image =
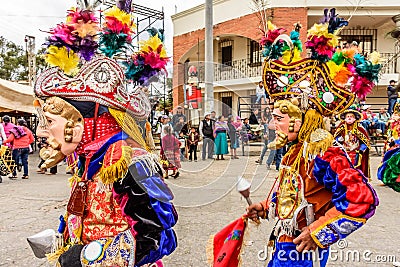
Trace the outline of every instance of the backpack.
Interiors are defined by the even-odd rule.
[[[23,128],[22,126],[14,126],[16,127],[12,127],[14,128],[10,130],[10,133],[14,134],[16,140],[17,139],[18,139],[26,135],[27,135],[27,134]]]

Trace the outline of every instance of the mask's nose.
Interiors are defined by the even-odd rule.
[[[36,134],[38,137],[47,138],[49,137],[49,131],[45,128],[41,126],[38,126],[36,132]]]

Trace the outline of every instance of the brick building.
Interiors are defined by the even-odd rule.
[[[258,43],[262,35],[260,29],[260,22],[250,0],[214,0],[214,43],[214,87],[215,109],[219,115],[238,114],[244,117],[248,116],[250,109],[250,103],[254,103],[255,87],[257,82],[261,80],[262,66],[263,61]],[[342,42],[348,42],[357,41],[363,52],[371,52],[377,50],[383,55],[384,72],[379,83],[374,92],[368,99],[369,103],[377,106],[386,105],[386,87],[390,79],[399,80],[399,50],[395,44],[395,40],[386,37],[387,33],[393,29],[395,25],[391,18],[400,12],[400,3],[393,0],[372,0],[356,10],[345,0],[336,0],[335,4],[339,14],[344,17],[348,17],[353,14],[350,24],[341,32]],[[185,94],[184,89],[188,79],[187,69],[191,66],[196,66],[198,72],[199,86],[204,89],[204,19],[205,15],[204,5],[200,5],[172,16],[174,27],[173,50],[174,73],[173,78],[173,92],[174,106],[185,104]],[[293,29],[293,24],[300,22],[303,26],[300,32],[301,40],[305,41],[307,29],[321,18],[325,7],[330,7],[327,0],[305,0],[299,1],[279,0],[271,0],[268,15],[272,22],[279,27],[284,27],[289,31]],[[201,105],[197,114],[202,115]]]

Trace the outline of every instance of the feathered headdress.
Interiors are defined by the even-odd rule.
[[[69,99],[81,101],[93,101],[97,103],[129,112],[139,118],[146,118],[149,114],[151,108],[147,97],[141,87],[148,85],[152,77],[156,77],[161,73],[166,72],[166,65],[169,60],[163,42],[163,31],[153,28],[149,29],[150,38],[139,43],[139,47],[135,48],[132,44],[133,35],[136,28],[131,12],[132,0],[117,1],[117,5],[104,11],[102,22],[97,18],[95,9],[102,1],[94,1],[94,4],[86,0],[79,0],[79,7],[68,9],[66,21],[59,24],[48,32],[51,34],[44,45],[46,49],[44,57],[47,63],[54,68],[49,69],[38,76],[35,86],[35,94],[40,97],[59,96]],[[127,90],[127,84],[132,84],[134,89]]]
[[[265,36],[261,39],[260,44],[263,48],[263,54],[266,58],[263,75],[266,89],[273,98],[280,98],[297,97],[301,99],[302,109],[306,110],[310,105],[324,115],[328,116],[334,113],[339,113],[345,110],[353,103],[355,96],[363,100],[371,91],[378,79],[378,75],[381,68],[378,52],[371,53],[368,59],[358,53],[355,48],[343,49],[338,48],[338,34],[342,28],[348,25],[347,21],[337,15],[335,9],[325,9],[323,18],[320,23],[314,24],[308,31],[305,47],[310,50],[310,57],[302,59],[300,55],[302,47],[299,37],[300,24],[295,24],[295,28],[289,36],[285,34],[286,30],[277,27],[268,21],[268,30]],[[351,88],[346,88],[349,83]]]

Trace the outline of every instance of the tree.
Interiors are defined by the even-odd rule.
[[[165,91],[165,104],[164,101],[164,97],[162,97],[159,99],[159,103],[161,110],[172,110],[173,108],[173,97],[172,92],[173,94],[172,85],[172,78],[166,78]]]
[[[23,47],[5,39],[4,37],[0,36],[0,78],[7,80],[27,80],[28,78],[27,56],[26,52]],[[37,52],[36,59],[37,74],[43,71],[46,67],[46,63],[42,55],[43,55],[46,49],[42,48]]]
[[[0,78],[8,80],[27,80],[27,61],[26,54],[22,47],[17,45],[14,43],[5,39],[4,37],[0,36]]]

